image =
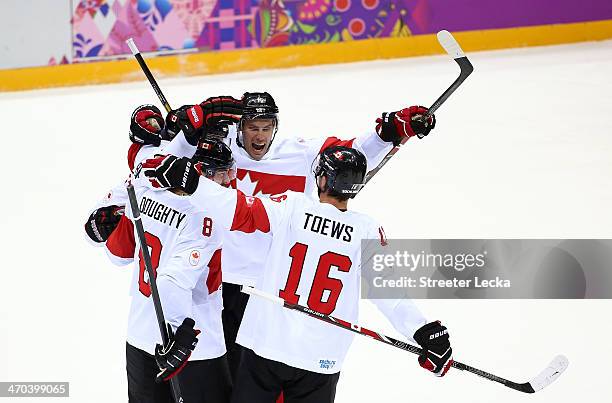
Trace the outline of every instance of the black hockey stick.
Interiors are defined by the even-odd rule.
[[[166,110],[166,112],[170,112],[172,109],[165,97],[156,81],[143,58],[134,41],[133,38],[128,38],[126,42],[132,53],[138,62],[141,68],[159,99],[162,104]]]
[[[307,307],[301,305],[289,303],[281,298],[266,293],[251,287],[243,286],[241,291],[247,294],[263,298],[280,305],[285,308],[297,311],[319,320],[362,335],[367,336],[381,342],[411,353],[419,355],[423,354],[423,350],[418,347],[357,325],[352,324],[348,322],[338,318],[315,311]],[[453,361],[452,367],[463,371],[467,371],[515,390],[526,393],[533,393],[542,389],[557,379],[567,367],[569,363],[566,357],[562,355],[558,355],[551,362],[541,373],[528,382],[522,383],[517,383],[462,363],[457,361]]]
[[[460,74],[450,87],[446,89],[430,107],[426,115],[421,118],[424,122],[435,113],[435,112],[450,96],[467,78],[473,71],[473,67],[471,63],[465,55],[457,42],[452,35],[447,30],[442,30],[436,35],[440,44],[444,49],[457,63],[460,68]],[[400,147],[408,141],[408,137],[404,137],[400,144],[392,149],[375,168],[368,172],[365,179],[366,185],[376,173],[399,151]]]
[[[152,267],[150,255],[146,241],[143,225],[141,220],[140,213],[133,185],[129,182],[127,189],[129,200],[142,255],[147,273],[148,273],[152,299],[164,346],[168,345],[169,336],[164,317],[160,299],[156,283],[155,274]],[[176,376],[170,379],[173,396],[176,403],[184,403],[178,379]]]

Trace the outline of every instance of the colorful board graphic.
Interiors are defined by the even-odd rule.
[[[572,0],[516,0],[510,1],[470,0],[203,0],[72,0],[72,55],[59,63],[77,62],[130,54],[124,40],[133,36],[141,51],[209,51],[268,47],[358,40],[372,38],[397,37],[433,33],[441,29],[459,31],[612,19],[612,3],[608,0],[592,0],[586,5],[577,8]]]

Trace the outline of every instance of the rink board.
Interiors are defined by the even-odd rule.
[[[431,55],[443,52],[433,34],[396,38],[374,39],[324,44],[286,46],[270,48],[198,53],[150,58],[148,64],[156,77],[180,77],[305,66]],[[0,70],[0,91],[18,91],[42,88],[126,82],[143,80],[142,71],[132,59],[16,69]],[[466,51],[474,51],[602,40],[612,38],[612,20],[603,21],[459,32],[454,35]]]

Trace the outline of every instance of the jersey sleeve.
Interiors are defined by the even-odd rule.
[[[247,233],[251,233],[257,230],[266,233],[274,234],[282,226],[286,223],[292,207],[295,203],[296,196],[296,192],[288,192],[281,194],[273,195],[268,198],[261,198],[249,196],[245,196],[242,192],[238,191],[238,198],[236,211],[232,225],[231,230],[239,231]]]
[[[287,224],[292,211],[292,210],[300,198],[306,197],[303,194],[295,192],[289,191],[284,193],[270,196],[269,198],[265,198],[261,200],[266,212],[271,232],[278,232],[279,229]]]
[[[411,342],[416,343],[413,337],[415,332],[421,327],[427,323],[427,320],[413,301],[409,299],[372,299],[371,301],[387,318],[391,322],[395,329],[407,338]]]
[[[191,145],[185,140],[183,135],[178,135],[171,141],[162,140],[162,141],[159,147],[148,145],[143,145],[134,143],[129,147],[127,157],[128,165],[131,172],[140,163],[145,160],[152,157],[157,154],[169,154],[179,157],[192,157],[196,150],[196,147]]]
[[[191,158],[194,154],[197,148],[197,147],[192,145],[187,142],[184,136],[181,132],[174,137],[171,141],[161,146],[161,153],[169,155],[173,155],[177,157],[187,157]]]
[[[237,189],[237,196],[236,205],[230,231],[237,231],[247,233],[252,233],[258,230],[265,233],[270,232],[270,219],[263,200],[257,197],[247,196],[241,191]]]
[[[143,145],[134,143],[129,147],[127,156],[128,166],[131,172],[140,163],[146,159],[151,157],[156,154],[159,153],[160,147],[149,145]]]
[[[131,263],[134,259],[136,245],[134,235],[134,227],[132,221],[125,215],[123,215],[117,226],[106,241],[106,246],[105,250],[108,257],[112,263],[119,266],[123,266]]]
[[[333,136],[325,138],[305,140],[308,143],[307,160],[312,161],[323,151],[329,147],[338,146],[342,146],[355,148],[364,154],[367,160],[368,170],[371,170],[379,164],[385,156],[392,148],[392,143],[384,141],[373,131],[352,139],[344,140]]]
[[[128,149],[127,157],[127,161],[130,172],[134,170],[136,158],[138,154],[142,147],[145,147],[141,144],[135,143],[132,143]]]
[[[223,229],[228,230],[232,227],[232,223],[234,218],[234,213],[237,206],[238,198],[238,191],[230,188],[226,188],[205,177],[200,177],[196,191],[190,196],[190,200],[193,206],[200,211],[206,211],[215,222]]]
[[[102,207],[106,207],[114,205],[120,206],[124,206],[127,204],[128,198],[125,181],[121,181],[106,193],[103,198],[101,198],[89,212],[89,214]]]
[[[262,198],[247,196],[240,190],[223,187],[206,178],[200,178],[197,190],[192,196],[192,203],[198,208],[210,212],[221,226],[230,231],[237,231],[247,233],[258,231],[265,233],[273,232],[282,225],[290,209],[290,205],[294,204],[295,195],[292,191],[284,194],[274,195],[269,198]]]
[[[220,256],[221,252],[222,229],[213,222],[212,227],[204,221],[208,218],[201,214],[196,214],[182,231],[168,261],[157,269],[157,284],[164,309],[165,319],[176,329],[186,317],[193,317],[192,308],[192,292],[199,281],[206,281],[210,293],[217,291],[221,280]]]
[[[381,311],[394,327],[398,331],[412,342],[416,343],[413,337],[415,331],[428,322],[414,302],[406,296],[404,299],[371,299],[369,300]],[[393,253],[386,251],[387,243],[383,228],[377,223],[372,223],[368,236],[368,240],[363,242],[363,255],[362,268],[368,260],[372,259],[375,254],[384,253]],[[367,278],[373,272],[361,270],[361,275]],[[367,289],[365,289],[366,297],[367,300]]]
[[[355,139],[353,146],[364,154],[367,160],[368,171],[374,169],[384,158],[393,147],[393,143],[383,141],[374,130]]]

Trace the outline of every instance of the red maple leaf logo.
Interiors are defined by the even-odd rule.
[[[270,195],[280,194],[289,191],[304,192],[306,185],[306,176],[286,175],[280,175],[260,172],[238,168],[237,173],[237,180],[241,181],[245,179],[248,174],[249,178],[246,180],[256,184],[251,195],[255,196],[259,193]],[[231,186],[236,188],[236,182]],[[247,189],[240,189],[246,192],[247,194]]]

